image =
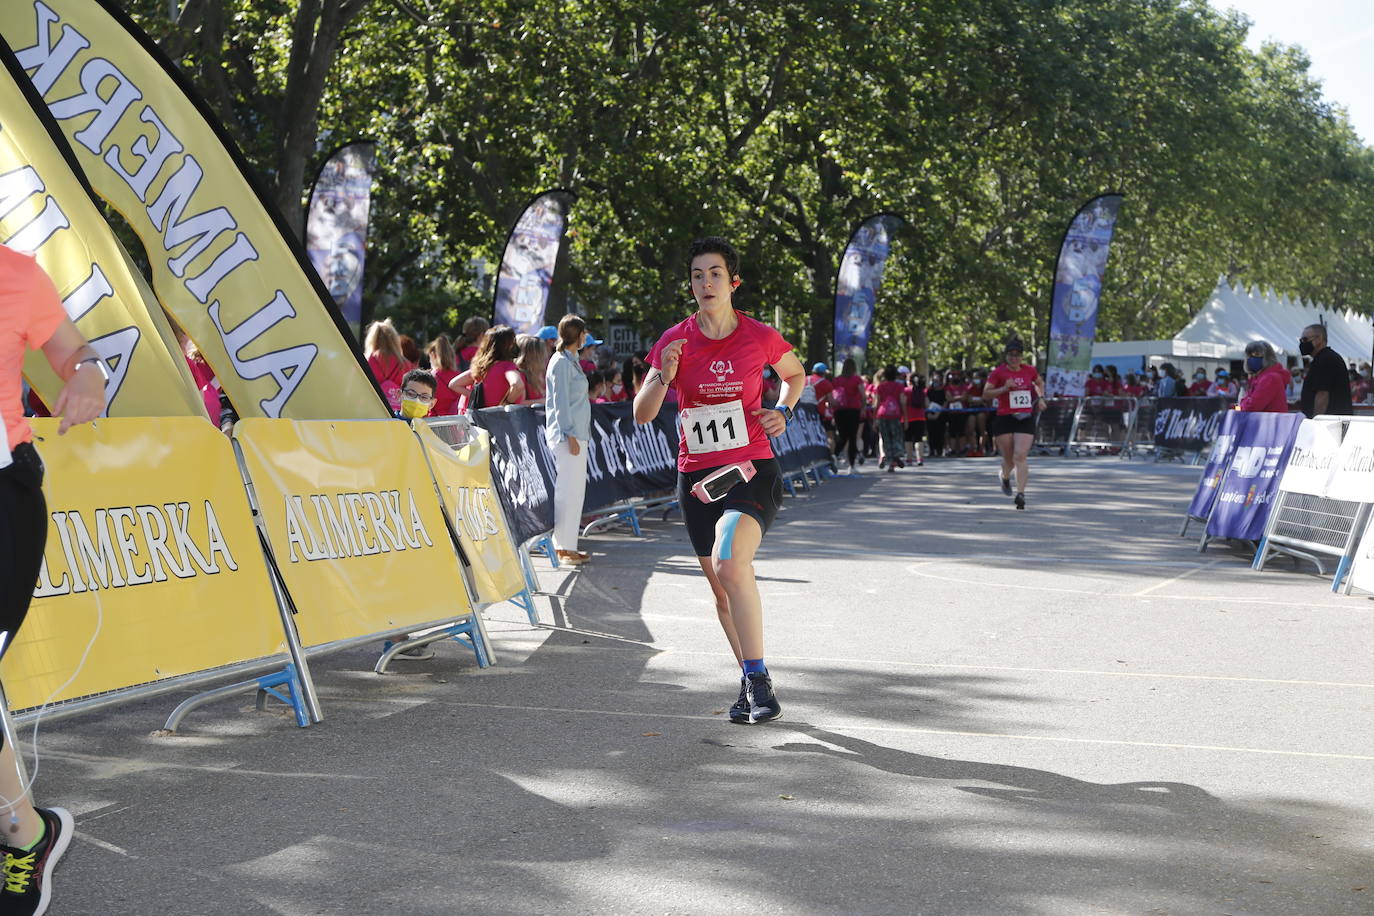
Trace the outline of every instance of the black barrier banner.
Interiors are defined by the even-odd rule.
[[[639,425],[634,422],[631,402],[592,404],[586,493],[583,511],[591,511],[624,502],[628,499],[671,490],[676,487],[678,435],[676,406],[665,405],[652,423]]]
[[[506,512],[513,538],[518,545],[552,529],[554,517],[553,498],[555,478],[554,461],[546,445],[543,408],[518,407],[511,409],[501,407],[476,411],[470,415],[474,423],[490,433],[493,483]]]
[[[1201,451],[1215,439],[1221,421],[1229,407],[1230,402],[1222,398],[1177,397],[1156,399],[1156,414],[1154,440],[1156,447],[1186,451]]]
[[[632,403],[592,404],[591,436],[588,444],[588,465],[584,512],[589,513],[630,500],[675,490],[677,474],[678,412],[675,406],[665,405],[652,423],[641,425],[634,423]],[[520,544],[552,529],[556,466],[544,434],[545,412],[543,406],[488,409],[472,413],[473,422],[490,433],[493,484],[505,509],[514,539]],[[791,473],[830,459],[827,437],[816,405],[798,405],[793,419],[783,436],[770,440],[782,470]]]
[[[776,457],[782,470],[786,473],[794,472],[815,464],[828,462],[831,458],[827,437],[816,404],[798,404],[794,412],[794,418],[782,436],[770,440]]]

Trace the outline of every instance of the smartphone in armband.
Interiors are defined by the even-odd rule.
[[[733,487],[740,483],[749,482],[756,474],[756,469],[752,461],[746,461],[721,468],[694,484],[691,492],[704,503],[711,503],[724,498]]]

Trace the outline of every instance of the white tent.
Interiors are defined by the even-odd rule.
[[[1324,323],[1327,328],[1329,345],[1348,362],[1360,363],[1370,360],[1374,339],[1374,328],[1369,317],[1350,311],[1335,311],[1325,306],[1276,296],[1272,290],[1262,294],[1256,289],[1231,288],[1222,275],[1204,308],[1171,340],[1144,340],[1113,342],[1096,342],[1093,347],[1093,362],[1160,358],[1204,362],[1219,362],[1244,359],[1244,346],[1252,340],[1263,339],[1271,344],[1282,359],[1286,356],[1297,357],[1297,343],[1303,328],[1312,324]]]
[[[1297,343],[1305,326],[1322,323],[1326,324],[1329,346],[1348,362],[1369,361],[1374,343],[1374,328],[1369,317],[1350,311],[1336,311],[1325,306],[1276,296],[1272,289],[1261,295],[1257,289],[1230,288],[1222,276],[1207,304],[1173,340],[1172,355],[1219,359],[1243,359],[1245,344],[1258,338],[1268,341],[1281,356],[1297,356]]]

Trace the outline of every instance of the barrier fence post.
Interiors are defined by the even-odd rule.
[[[323,720],[322,711],[305,652],[301,643],[294,619],[294,610],[280,577],[280,573],[267,536],[262,509],[247,469],[239,442],[231,436],[230,441],[253,515],[254,524],[268,569],[269,584],[276,602],[296,679],[311,722],[319,723]],[[175,725],[168,725],[168,729],[175,730]]]

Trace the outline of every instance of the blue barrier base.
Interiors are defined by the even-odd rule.
[[[393,657],[400,652],[413,647],[422,647],[434,642],[450,638],[463,644],[473,652],[479,668],[487,668],[490,664],[489,653],[477,623],[476,616],[477,612],[473,611],[464,621],[452,625],[417,637],[395,642],[388,640],[384,643],[384,650],[374,668],[375,673],[384,674]]]

